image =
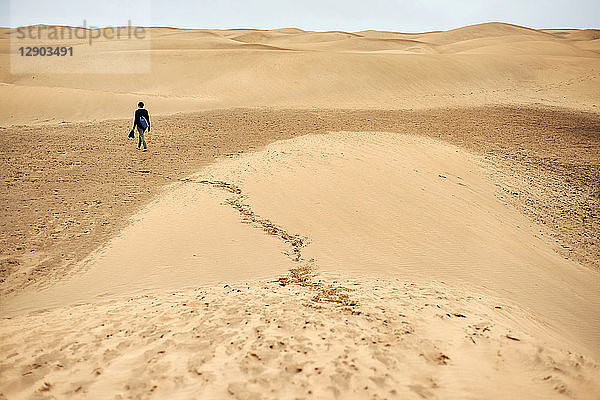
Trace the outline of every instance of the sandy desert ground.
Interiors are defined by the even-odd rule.
[[[405,399],[505,399],[597,399],[600,349],[600,30],[536,30],[494,22],[443,32],[412,34],[389,32],[309,32],[291,28],[270,31],[151,28],[151,72],[147,74],[10,74],[10,29],[0,30],[0,129],[2,174],[0,224],[0,398]],[[144,99],[153,117],[148,152],[142,153],[126,138],[133,106]],[[97,44],[95,56],[101,63],[142,49],[105,40]]]

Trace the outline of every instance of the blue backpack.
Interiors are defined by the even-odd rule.
[[[141,116],[140,117],[140,125],[144,130],[148,128],[148,123],[145,117]]]

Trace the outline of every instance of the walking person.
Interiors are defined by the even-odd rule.
[[[147,151],[147,145],[145,139],[145,132],[150,130],[150,120],[148,111],[144,107],[144,103],[140,101],[138,104],[138,108],[135,112],[134,117],[134,123],[133,127],[131,131],[133,133],[137,125],[138,136],[139,136],[137,148],[139,150],[143,144],[143,151]]]

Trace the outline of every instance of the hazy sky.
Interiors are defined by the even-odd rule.
[[[19,26],[39,23],[82,26],[85,19],[87,26],[103,26],[126,25],[130,19],[134,25],[142,25],[208,28],[219,28],[246,27],[267,29],[285,27],[297,27],[310,30],[338,30],[355,31],[366,29],[380,29],[410,32],[449,29],[482,22],[501,21],[536,28],[570,27],[575,28],[600,28],[600,0],[387,0],[345,0],[341,1],[319,0],[156,0],[67,0],[59,1],[37,0],[0,0],[0,26]]]

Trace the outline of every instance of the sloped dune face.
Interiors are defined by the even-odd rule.
[[[171,190],[136,216],[134,223],[88,260],[87,270],[40,291],[23,292],[5,302],[3,311],[21,311],[0,326],[0,339],[10,350],[0,377],[0,387],[9,398],[30,398],[37,392],[81,394],[94,398],[116,393],[128,397],[188,399],[190,393],[207,398],[279,399],[288,396],[323,399],[404,398],[595,399],[598,389],[598,276],[558,256],[527,219],[497,200],[477,156],[439,141],[395,133],[340,132],[300,137],[270,144],[260,151],[219,160]]]
[[[484,38],[502,37],[507,36],[516,36],[534,38],[542,38],[547,36],[546,33],[532,29],[503,23],[488,23],[459,28],[443,32],[437,32],[422,34],[417,36],[422,37],[426,37],[433,42],[437,44],[446,44],[469,40]]]
[[[104,398],[116,394],[124,397],[189,399],[191,395],[211,399],[280,399],[284,398],[353,399],[490,398],[504,400],[523,398],[534,400],[563,399],[593,400],[600,389],[597,379],[600,367],[588,358],[552,345],[539,343],[539,336],[546,328],[521,308],[488,296],[463,291],[444,284],[418,284],[393,280],[365,281],[338,277],[334,285],[326,286],[300,274],[301,281],[252,282],[221,287],[182,290],[163,295],[145,295],[123,302],[106,301],[100,304],[57,309],[35,315],[15,318],[0,327],[0,340],[18,354],[3,361],[5,369],[0,376],[0,385],[9,399],[29,399],[40,392],[60,393],[68,397]],[[343,293],[348,304],[337,303],[331,293]]]
[[[593,40],[600,39],[600,30],[596,29],[572,30],[562,30],[556,29],[554,30],[543,30],[543,32],[548,33],[554,36],[574,41],[588,41]]]
[[[268,31],[246,29],[208,30],[148,28],[151,40],[149,49],[136,49],[135,45],[106,40],[97,42],[88,58],[79,61],[82,68],[100,61],[108,66],[116,55],[131,54],[150,55],[150,70],[142,73],[135,70],[121,74],[72,74],[33,72],[29,74],[11,74],[10,44],[15,32],[4,28],[0,37],[0,105],[5,112],[0,117],[0,124],[37,123],[129,117],[131,106],[142,98],[156,115],[216,108],[238,107],[337,108],[376,108],[401,109],[490,104],[539,104],[595,111],[599,107],[597,94],[600,89],[600,59],[597,30],[575,31],[540,31],[506,24],[490,23],[441,32],[411,34],[378,31],[346,32],[312,32],[295,29],[280,29]],[[37,109],[34,117],[27,115],[30,108]]]
[[[576,46],[583,49],[592,51],[596,53],[600,54],[600,39],[593,39],[595,40],[576,42]]]
[[[4,312],[16,313],[49,307],[91,302],[104,298],[119,298],[145,290],[174,290],[186,285],[245,280],[285,273],[287,265],[304,266],[333,274],[349,274],[366,280],[384,278],[415,282],[443,281],[454,286],[471,288],[514,301],[553,326],[541,340],[560,337],[576,350],[597,356],[600,337],[596,328],[600,322],[596,310],[600,307],[595,274],[556,254],[548,242],[538,237],[536,225],[497,199],[478,158],[455,147],[432,140],[386,133],[334,133],[326,135],[311,135],[272,144],[262,151],[221,161],[208,167],[177,190],[172,190],[137,216],[136,221],[85,263],[87,271],[34,294],[26,292],[4,302]],[[237,212],[247,224],[239,224]],[[139,238],[145,239],[132,248]]]
[[[597,356],[600,337],[597,331],[600,320],[596,311],[599,306],[597,275],[557,256],[547,242],[539,238],[536,225],[497,200],[493,194],[495,190],[475,158],[457,148],[434,141],[383,133],[339,133],[304,137],[268,146],[265,151],[211,166],[202,173],[203,179],[233,182],[244,190],[245,200],[258,215],[267,215],[290,231],[308,236],[310,242],[301,252],[307,260],[313,259],[322,270],[372,277],[393,277],[417,281],[430,279],[485,289],[509,298],[530,309],[547,321],[554,321],[561,334],[581,344]]]

